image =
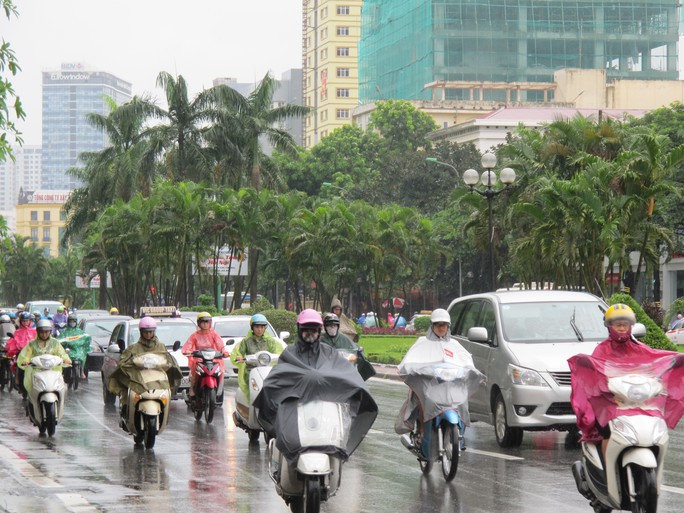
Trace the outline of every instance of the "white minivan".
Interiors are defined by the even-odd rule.
[[[571,382],[567,359],[578,353],[591,354],[598,343],[609,335],[602,321],[607,305],[599,298],[586,292],[529,290],[525,291],[506,291],[465,296],[452,301],[448,308],[451,319],[452,335],[472,354],[475,365],[487,378],[486,387],[481,387],[469,401],[471,418],[494,425],[498,444],[502,447],[516,447],[521,444],[524,430],[575,430],[576,419],[570,403]]]

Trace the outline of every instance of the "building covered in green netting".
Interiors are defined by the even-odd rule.
[[[432,98],[432,91],[424,88],[426,84],[440,81],[505,83],[518,82],[553,82],[553,72],[564,68],[607,69],[607,79],[677,80],[677,48],[679,29],[678,0],[364,0],[362,12],[362,35],[359,44],[359,96],[361,104],[389,98],[425,100]],[[466,99],[467,89],[452,88],[446,91],[448,99]],[[526,91],[526,101],[541,101],[541,91]],[[492,100],[505,93],[495,88],[484,92]]]

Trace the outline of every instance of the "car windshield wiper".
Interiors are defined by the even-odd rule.
[[[579,341],[583,341],[584,339],[583,335],[582,334],[578,328],[575,323],[575,309],[573,309],[573,313],[570,319],[570,324],[574,331]]]

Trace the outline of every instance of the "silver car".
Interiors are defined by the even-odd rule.
[[[247,315],[226,315],[212,317],[212,324],[214,329],[223,340],[229,352],[232,352],[237,343],[241,341],[246,335],[250,329],[250,321],[251,317]],[[281,344],[284,349],[288,344],[283,341],[291,335],[286,330],[277,335],[274,328],[268,323],[265,333],[276,339]],[[226,377],[233,376],[237,376],[238,370],[229,359],[226,359]]]
[[[578,353],[591,354],[598,343],[608,337],[603,322],[603,315],[608,306],[600,299],[588,293],[565,291],[507,291],[466,296],[456,299],[448,307],[452,323],[452,335],[472,354],[475,366],[487,376],[487,383],[469,400],[471,418],[494,425],[498,444],[502,447],[516,447],[521,444],[524,430],[572,430],[577,424],[570,402],[571,384],[567,359]]]

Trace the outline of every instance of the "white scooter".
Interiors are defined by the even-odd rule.
[[[290,465],[288,461],[276,446],[276,439],[271,439],[268,446],[269,474],[276,486],[276,491],[289,505],[292,513],[319,513],[321,501],[326,501],[336,493],[340,485],[342,461],[337,455],[319,450],[324,446],[343,448],[347,446],[351,420],[348,404],[323,401],[317,401],[297,404],[297,422],[299,441],[304,451],[298,457],[295,465]]]
[[[46,354],[33,357],[29,364],[37,370],[33,374],[32,386],[28,389],[28,399],[26,411],[32,423],[37,426],[41,435],[46,433],[50,436],[54,435],[57,424],[62,420],[66,391],[66,387],[61,370],[52,370],[63,365],[62,358],[56,355]]]
[[[274,366],[278,361],[280,355],[266,351],[260,351],[254,354],[246,355],[244,362],[249,370],[249,379],[250,397],[248,399],[242,390],[238,387],[235,397],[235,409],[233,413],[234,424],[247,432],[250,442],[257,442],[263,429],[257,421],[257,417],[253,403],[255,398],[261,390],[264,381]],[[264,437],[267,443],[269,441],[267,436],[264,432]]]
[[[156,440],[156,436],[162,432],[167,425],[171,395],[170,385],[168,381],[167,370],[169,366],[167,359],[158,354],[149,353],[136,356],[133,360],[134,365],[139,368],[142,380],[140,384],[144,389],[141,394],[129,388],[127,392],[127,399],[121,402],[121,418],[120,425],[124,430],[133,435],[135,444],[143,443],[146,449],[153,448]],[[166,383],[166,387],[154,389],[145,384],[154,382]]]
[[[601,444],[582,442],[582,461],[574,462],[572,469],[579,492],[587,498],[596,513],[609,513],[614,509],[631,511],[635,513],[656,513],[663,468],[669,437],[666,422],[660,416],[636,415],[617,417],[609,422],[611,434],[603,460]],[[608,386],[618,403],[626,407],[639,406],[659,396],[663,391],[662,383],[655,377],[635,373],[608,378]]]

